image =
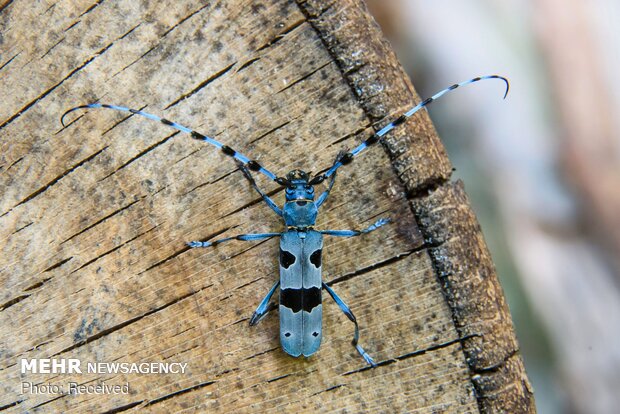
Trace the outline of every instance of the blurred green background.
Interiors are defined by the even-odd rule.
[[[456,168],[454,178],[463,180],[495,261],[510,306],[527,371],[533,385],[539,413],[620,413],[620,115],[620,87],[616,79],[620,64],[620,3],[616,0],[580,0],[496,1],[483,0],[434,2],[419,0],[367,0],[370,9],[392,44],[422,99],[447,86],[480,75],[499,73],[511,79],[511,93],[502,101],[503,83],[488,81],[455,92],[427,108]]]

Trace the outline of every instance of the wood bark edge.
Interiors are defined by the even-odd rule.
[[[393,135],[385,139],[384,146],[391,158],[393,166],[410,197],[412,210],[429,250],[435,271],[451,311],[469,368],[480,412],[535,412],[533,391],[526,374],[508,308],[488,249],[461,183],[450,183],[451,165],[426,112],[413,122],[409,122]],[[297,1],[299,5],[333,57],[370,119],[380,127],[400,111],[419,101],[408,78],[390,47],[361,0],[330,1],[324,0]],[[407,136],[414,138],[408,143]]]

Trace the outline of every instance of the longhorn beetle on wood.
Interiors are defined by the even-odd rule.
[[[210,242],[192,241],[187,244],[193,248],[214,246],[230,240],[248,241],[280,237],[280,249],[279,258],[280,276],[259,305],[250,320],[250,325],[256,325],[267,313],[272,296],[279,286],[280,341],[285,352],[294,357],[310,356],[318,350],[322,336],[322,289],[325,289],[355,326],[352,344],[368,364],[376,366],[373,360],[359,344],[359,330],[357,321],[351,310],[332,288],[321,280],[323,236],[352,237],[371,232],[388,223],[390,219],[382,218],[363,230],[318,230],[314,228],[319,209],[326,200],[334,184],[336,172],[340,167],[349,163],[366,148],[378,142],[389,132],[421,109],[448,92],[465,85],[487,79],[500,79],[506,83],[505,98],[509,89],[509,81],[505,78],[496,74],[474,78],[451,86],[424,100],[379,130],[351,151],[339,153],[331,167],[311,178],[305,171],[293,170],[284,177],[277,176],[254,160],[216,140],[177,123],[142,111],[120,106],[97,103],[78,106],[66,111],[61,118],[61,124],[65,127],[64,119],[67,114],[79,109],[104,108],[138,115],[164,124],[183,132],[190,134],[192,138],[206,142],[218,148],[226,155],[233,158],[248,181],[272,210],[283,219],[287,229],[283,232],[235,235]],[[285,205],[281,208],[263,191],[259,188],[250,171],[259,172],[285,188]],[[315,199],[314,187],[330,178],[326,189]]]

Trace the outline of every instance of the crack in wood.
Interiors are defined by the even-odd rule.
[[[241,285],[234,288],[234,290],[238,290],[242,289],[259,281],[265,278],[263,277],[259,277],[251,281]]]
[[[66,263],[72,259],[73,259],[73,256],[70,257],[65,259],[63,259],[57,263],[45,269],[42,273],[49,272],[61,266]]]
[[[350,272],[326,282],[327,285],[331,287],[332,285],[346,281],[347,281],[355,277],[384,267],[389,266],[406,258],[412,254],[428,249],[427,245],[423,244],[423,245],[405,252],[396,255],[384,260],[373,264],[361,269],[355,270],[357,271]]]
[[[140,201],[146,197],[144,195],[138,199],[105,216],[66,239],[58,244],[62,245],[78,236],[100,224],[104,222],[110,218],[120,213],[129,208]]]
[[[343,72],[344,75],[349,76],[350,76],[358,72],[363,68],[367,66],[367,63],[365,62],[358,65],[356,65]],[[371,95],[367,96],[369,97],[373,96]]]
[[[201,348],[204,345],[200,344],[196,344],[196,345],[190,347],[165,357],[163,357],[163,359],[164,361],[169,359],[177,357],[195,349]],[[177,336],[175,335],[170,338]]]
[[[192,296],[207,288],[206,286],[198,290],[190,292],[147,312],[106,329],[99,332],[57,352],[49,357],[52,358],[80,347],[88,343],[90,343],[139,321],[147,317],[163,310]]]
[[[115,174],[122,169],[126,167],[140,158],[145,155],[162,145],[180,133],[180,131],[176,131],[162,140],[153,144],[137,154],[137,155],[133,157],[117,168],[115,170],[99,180],[97,181],[100,182]]]
[[[140,56],[136,59],[127,65],[122,68],[111,76],[111,78],[113,78],[138,62],[151,52],[157,47],[159,46],[159,42],[150,48]]]
[[[256,138],[250,141],[249,144],[253,144],[265,137],[282,128],[291,123],[292,120],[288,120],[283,123],[262,134]]]
[[[293,374],[285,374],[283,375],[269,379],[264,382],[269,383],[270,383],[278,381],[282,379],[284,379],[292,375]]]
[[[3,69],[15,59],[21,52],[19,52],[12,57],[6,62],[0,66],[0,72]],[[0,10],[1,12],[1,8]]]
[[[512,351],[505,356],[501,361],[495,364],[488,367],[480,368],[476,368],[478,367],[472,369],[476,374],[481,375],[491,374],[496,372],[503,368],[508,361],[520,353],[520,349],[518,348]]]
[[[112,409],[104,412],[100,414],[117,414],[117,413],[129,410],[143,403],[146,400],[139,400],[141,401],[134,402],[121,406]]]
[[[163,33],[160,39],[165,37],[171,32],[188,20],[200,12],[204,9],[212,5],[208,1],[206,4],[188,15],[180,20],[173,26]]]
[[[164,110],[167,110],[175,105],[199,92],[199,91],[218,79],[228,73],[237,62],[236,61],[221,70],[212,75],[198,85],[193,89],[186,93],[182,95],[164,108]]]
[[[190,392],[198,390],[211,385],[217,382],[216,380],[209,381],[203,382],[194,386],[182,389],[152,400],[145,404],[145,407],[153,405],[169,399],[179,395],[185,394]]]
[[[245,358],[244,360],[249,360],[265,354],[276,351],[281,348],[279,346],[277,347],[271,348],[267,350],[257,353]]]
[[[69,26],[65,29],[64,30],[65,33],[71,29],[76,26],[82,21],[79,19],[89,13],[106,0],[99,0],[79,15],[75,21]]]
[[[13,232],[10,234],[12,235],[16,234],[25,229],[35,223],[33,222],[31,222],[17,229]]]
[[[119,125],[126,121],[128,119],[134,116],[134,114],[133,113],[124,117],[119,121],[115,123],[101,134],[102,137],[114,129]],[[138,108],[138,110],[142,111],[143,110],[147,107],[147,105],[143,105],[143,106]],[[67,125],[68,126],[74,123],[73,122]]]
[[[327,146],[328,148],[332,146],[334,146],[353,137],[356,137],[365,131],[372,126],[368,123],[353,132],[346,135],[333,141],[329,144]],[[329,169],[329,167],[328,166],[325,170]]]
[[[52,279],[50,276],[49,278],[45,278],[34,284],[24,289],[24,291],[29,291],[34,290],[42,286],[48,281]]]
[[[88,261],[76,269],[70,272],[70,274],[75,273],[91,264],[121,248],[145,234],[146,234],[158,227],[159,226],[155,226],[144,232],[139,234],[123,243],[107,251]]]
[[[306,22],[306,19],[300,19],[284,30],[277,35],[272,39],[256,49],[257,53],[273,46],[279,42],[296,29],[304,23]]]
[[[449,347],[453,345],[475,337],[481,337],[484,335],[476,333],[454,339],[440,344],[433,345],[424,349],[411,352],[389,359],[377,362],[376,364],[378,368],[379,367],[390,365],[400,361],[415,357],[437,350]],[[344,373],[343,376],[346,376],[366,371],[374,368],[370,366],[364,366],[364,367]]]
[[[20,404],[25,400],[18,400],[0,407],[0,411],[3,411],[18,405],[19,404]]]
[[[322,393],[332,391],[342,387],[346,387],[346,384],[338,384],[334,386],[332,386],[326,389],[315,393],[310,396],[315,396]]]
[[[332,64],[334,62],[330,61],[329,61],[324,64],[298,79],[297,79],[290,84],[283,88],[277,91],[276,94],[278,94],[287,90],[309,78],[316,73],[326,67]]]
[[[223,326],[226,327],[237,325],[250,320],[250,317],[246,317],[241,319],[240,319],[230,324]]]
[[[41,407],[55,401],[65,397],[67,395],[59,395],[59,396],[43,402],[32,407],[33,410]]]
[[[48,13],[51,9],[55,8],[55,7],[57,3],[55,3],[51,4],[43,13],[40,14],[43,15],[44,15]]]
[[[8,125],[20,117],[33,106],[48,95],[78,72],[82,70],[96,59],[104,54],[108,50],[118,41],[122,39],[138,27],[138,25],[133,28],[101,49],[80,65],[74,69],[65,77],[60,81],[45,91],[36,98],[23,107],[8,119],[1,124],[0,125],[0,130],[4,129]]]
[[[32,193],[14,206],[1,215],[0,217],[7,215],[9,213],[15,208],[30,201],[38,196],[47,190],[58,182],[63,178],[93,159],[108,148],[108,146],[103,147],[103,148],[79,162],[75,165],[71,167],[53,179],[45,185]]]
[[[198,152],[202,150],[202,148],[197,148],[197,149],[192,151],[186,155],[179,159],[175,161],[174,162],[175,165],[179,163],[192,156]]]
[[[64,36],[62,39],[57,42],[46,51],[39,59],[43,59],[46,56],[57,46],[61,43],[65,41],[65,40]]]
[[[20,295],[8,301],[1,305],[0,306],[0,311],[3,311],[27,298],[31,295],[29,294],[27,295]]]
[[[186,246],[154,264],[139,272],[137,275],[140,275],[171,260],[185,252],[193,248],[186,245]],[[199,241],[207,241],[212,238],[217,236],[235,227],[228,227],[211,234],[207,236],[207,238]]]
[[[106,0],[98,0],[98,1],[94,3],[88,8],[78,16],[78,19],[89,13],[96,8]]]
[[[24,157],[22,156],[15,161],[10,164],[6,169],[6,171],[10,170],[13,166],[19,163],[23,160]]]
[[[196,186],[186,192],[181,194],[180,197],[183,197],[200,188],[209,185],[214,184],[224,179],[234,173],[241,170],[237,168],[235,169],[230,171],[216,178],[203,183]],[[188,155],[188,157],[193,154],[199,151],[200,151],[200,149],[195,151]]]
[[[73,22],[73,23],[63,30],[65,33],[67,32],[74,27],[78,25],[81,21],[82,20],[77,20]]]
[[[191,330],[195,329],[195,326],[191,326],[175,334],[170,336],[170,338],[173,338]],[[205,287],[205,288],[213,286],[212,284],[210,285]],[[169,358],[164,358],[167,359]],[[192,348],[193,350],[193,347]]]
[[[235,73],[238,73],[250,66],[261,59],[261,56],[259,56],[250,59],[244,63],[239,67],[235,70]]]
[[[12,4],[14,0],[7,0],[2,4],[0,4],[0,12],[4,11],[6,8]]]

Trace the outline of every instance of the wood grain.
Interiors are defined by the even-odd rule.
[[[251,189],[235,165],[216,151],[158,123],[103,110],[78,112],[63,129],[58,118],[70,106],[95,101],[142,108],[214,136],[282,175],[293,168],[317,171],[328,166],[340,149],[353,146],[418,99],[381,33],[360,1],[261,1],[139,3],[123,1],[10,2],[1,11],[0,93],[1,282],[0,303],[0,409],[9,412],[121,412],[130,410],[224,412],[534,412],[535,408],[504,299],[479,230],[461,187],[449,182],[451,166],[425,112],[343,170],[318,222],[321,228],[360,228],[386,215],[393,223],[365,237],[325,241],[325,278],[351,306],[361,326],[361,342],[381,366],[369,370],[350,344],[353,328],[334,303],[326,304],[322,350],[307,360],[290,358],[279,349],[276,311],[255,327],[248,327],[249,316],[277,277],[277,241],[231,243],[212,249],[187,249],[185,241],[280,229],[282,225]],[[171,375],[20,374],[20,358],[78,358],[84,362],[188,362],[188,373]],[[129,383],[129,395],[58,395],[21,393],[23,381],[64,385],[69,382],[119,384]],[[280,203],[284,196],[272,182],[257,179]]]

